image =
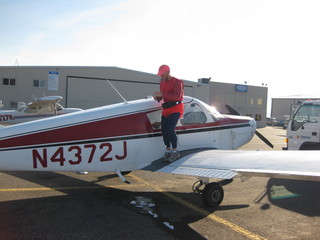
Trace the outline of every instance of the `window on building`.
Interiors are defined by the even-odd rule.
[[[3,78],[3,85],[11,86],[15,86],[16,84],[16,79],[14,78]]]
[[[262,119],[262,115],[260,114],[256,114],[255,117],[255,121],[261,121]]]
[[[3,85],[9,85],[9,78],[3,78]]]
[[[245,97],[241,95],[237,95],[239,96],[236,96],[236,105],[239,106],[244,106],[245,101]]]
[[[216,94],[214,97],[214,102],[217,103],[223,104],[225,102],[224,98],[224,94]]]
[[[40,88],[45,88],[46,87],[46,83],[45,80],[33,80],[33,87]]]
[[[253,107],[254,103],[254,98],[252,97],[247,96],[247,106],[249,107]]]
[[[257,105],[263,105],[263,99],[262,98],[258,98],[257,101]]]
[[[11,101],[10,104],[10,108],[12,108],[16,109],[18,107],[18,103],[15,101]]]
[[[226,95],[226,104],[230,105],[234,105],[234,95],[228,95],[230,94]]]

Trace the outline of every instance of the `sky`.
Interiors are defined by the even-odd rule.
[[[18,63],[19,66],[113,66],[151,73],[157,73],[159,65],[168,64],[171,68],[171,74],[177,78],[194,81],[200,78],[209,78],[213,81],[242,84],[246,81],[250,85],[260,86],[267,83],[269,98],[297,95],[320,96],[320,0],[314,0],[144,0],[54,0],[0,0],[0,66],[12,66]]]

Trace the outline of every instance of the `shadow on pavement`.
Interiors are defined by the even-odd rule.
[[[47,187],[54,188],[65,195],[50,196],[0,202],[0,239],[129,239],[206,239],[188,225],[200,220],[206,216],[204,216],[170,199],[158,192],[138,192],[107,187],[97,184],[100,180],[112,178],[116,175],[103,176],[91,182],[58,173],[44,172],[6,172],[6,174]],[[152,215],[130,204],[137,196],[152,200],[155,204]],[[174,193],[173,194],[196,205],[202,204],[201,200],[192,193]],[[221,210],[248,207],[241,205],[237,206],[220,206]],[[163,223],[168,222],[169,227]],[[175,229],[170,229],[171,225]]]
[[[320,208],[319,204],[320,200],[320,182],[306,181],[296,180],[278,179],[272,178],[268,181],[267,188],[267,194],[270,202],[276,206],[308,216],[320,216]]]

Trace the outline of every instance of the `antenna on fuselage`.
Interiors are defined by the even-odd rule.
[[[127,101],[120,93],[111,83],[107,78],[106,80],[116,92],[123,100],[125,104],[126,103],[127,105],[128,102]]]

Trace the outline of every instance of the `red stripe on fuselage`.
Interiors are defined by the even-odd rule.
[[[153,132],[151,125],[145,113],[134,114],[108,119],[65,127],[33,133],[26,133],[26,135],[14,137],[9,137],[0,141],[0,148],[16,147],[21,146],[27,146],[48,144],[65,142],[78,141],[93,139],[107,138],[140,134]]]
[[[245,118],[243,117],[244,118],[236,117],[238,118],[233,118],[230,116],[226,116],[219,121],[219,125],[230,125],[234,124],[247,123],[251,120],[250,119],[246,117]]]

